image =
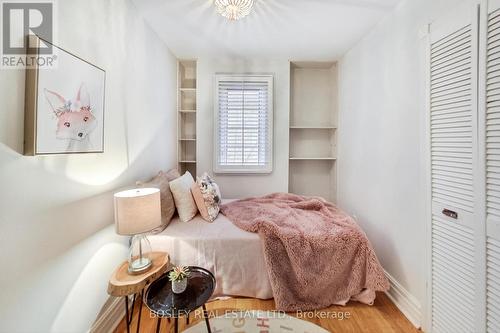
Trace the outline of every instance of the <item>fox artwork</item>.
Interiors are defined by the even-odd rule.
[[[33,35],[33,45],[50,44],[57,55],[57,64],[51,69],[40,66],[26,69],[24,154],[28,156],[56,154],[104,153],[104,146],[105,80],[106,74],[105,70],[49,42]]]
[[[92,144],[90,140],[90,134],[97,128],[97,120],[92,111],[89,94],[84,83],[82,83],[74,99],[67,99],[58,93],[45,88],[44,93],[50,108],[56,118],[55,131],[55,137],[60,140],[67,140],[67,151],[84,150],[92,149]]]

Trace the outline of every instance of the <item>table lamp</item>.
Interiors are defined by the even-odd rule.
[[[160,190],[156,188],[142,188],[119,192],[114,194],[114,205],[116,234],[123,235],[133,236],[130,247],[128,272],[131,274],[140,274],[145,272],[151,267],[152,263],[150,256],[151,250],[151,246],[145,234],[161,225],[161,217]]]

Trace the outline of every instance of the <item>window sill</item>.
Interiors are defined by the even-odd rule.
[[[243,169],[223,169],[215,168],[213,172],[220,175],[226,174],[231,175],[267,175],[272,173],[273,172],[272,168],[270,169],[255,170]]]

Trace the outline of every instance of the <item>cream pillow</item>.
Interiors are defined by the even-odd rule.
[[[194,182],[192,175],[187,170],[186,173],[180,177],[174,180],[169,183],[170,189],[173,195],[175,203],[178,213],[180,221],[187,222],[193,218],[197,214],[198,210],[195,202],[193,197],[191,193],[191,187]]]
[[[158,188],[160,191],[161,209],[162,225],[154,230],[153,229],[153,233],[160,232],[166,228],[170,222],[175,212],[175,205],[173,197],[169,186],[169,182],[181,176],[177,170],[178,169],[173,169],[166,172],[160,171],[154,178],[146,182],[142,182],[140,181],[136,182],[136,186],[143,187],[149,187]]]

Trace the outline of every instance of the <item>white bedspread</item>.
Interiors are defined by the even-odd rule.
[[[206,222],[198,215],[191,221],[184,223],[180,222],[178,218],[174,218],[165,230],[158,234],[148,236],[153,250],[169,252],[172,263],[176,265],[184,265],[199,266],[210,270],[216,276],[217,284],[214,296],[243,296],[264,299],[272,298],[273,294],[269,280],[260,239],[258,235],[244,231],[235,226],[221,213],[213,223]]]

